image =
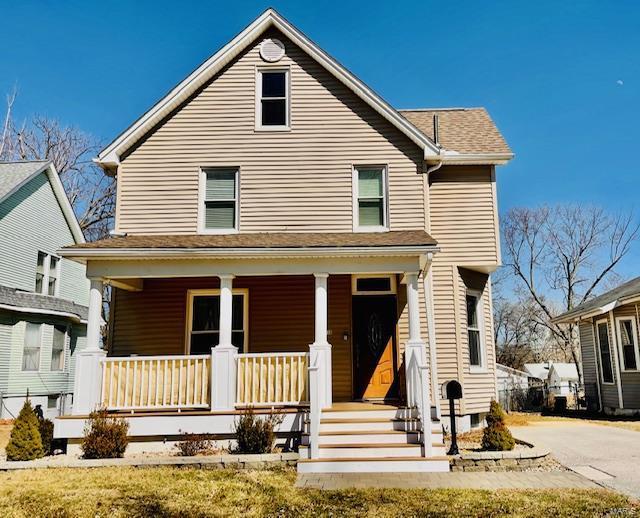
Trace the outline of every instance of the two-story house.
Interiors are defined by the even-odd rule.
[[[74,261],[60,257],[57,252],[61,247],[84,243],[84,237],[53,165],[49,162],[28,161],[24,162],[0,162],[0,418],[16,417],[28,393],[33,405],[40,405],[45,416],[52,417],[70,412],[76,353],[84,348],[85,340],[89,282],[85,275],[85,266]]]
[[[495,394],[495,359],[492,328],[490,274],[500,263],[494,166],[508,162],[512,153],[484,109],[396,110],[272,9],[267,11],[193,72],[100,153],[97,160],[107,174],[118,177],[115,238],[64,248],[61,255],[86,264],[91,284],[87,349],[77,376],[75,416],[56,422],[56,436],[78,441],[87,413],[97,405],[127,415],[133,440],[174,439],[183,431],[231,435],[236,414],[244,407],[284,412],[280,432],[302,434],[301,471],[402,471],[447,469],[439,420],[448,410],[441,403],[441,383],[455,378],[464,385],[464,397],[456,407],[462,428],[480,422]],[[98,351],[98,320],[103,284],[113,286],[109,351]]]

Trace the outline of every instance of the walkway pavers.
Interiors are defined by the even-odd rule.
[[[430,489],[443,488],[496,490],[497,489],[591,489],[601,487],[594,482],[576,473],[561,471],[555,472],[460,472],[438,473],[357,473],[313,474],[299,474],[296,483],[296,487],[305,488],[314,488],[327,490],[353,488],[423,488]]]

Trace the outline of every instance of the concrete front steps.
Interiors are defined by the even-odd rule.
[[[366,473],[379,472],[449,472],[449,462],[445,454],[441,427],[438,421],[432,419],[432,433],[430,438],[432,449],[430,457],[423,457],[423,437],[420,420],[415,417],[415,411],[407,408],[367,404],[358,405],[354,403],[342,407],[337,406],[322,413],[319,440],[319,458],[310,460],[309,436],[302,437],[304,443],[299,450],[298,472],[303,473],[331,473],[354,472]]]

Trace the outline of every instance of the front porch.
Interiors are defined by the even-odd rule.
[[[409,410],[421,433],[424,457],[431,454],[431,433],[431,401],[435,401],[435,355],[426,342],[430,294],[429,267],[433,244],[389,249],[372,247],[365,252],[352,250],[305,250],[301,256],[281,250],[252,257],[229,259],[220,249],[207,258],[157,257],[138,258],[133,250],[124,257],[95,257],[85,251],[91,285],[87,349],[78,355],[73,417],[56,421],[55,436],[78,440],[80,424],[92,409],[101,408],[128,416],[131,436],[165,438],[187,432],[231,435],[237,413],[247,408],[282,411],[285,416],[279,432],[307,434],[310,459],[320,458],[322,415],[331,415],[335,402],[362,401],[388,402]],[[99,350],[99,322],[104,282],[113,286],[108,351]],[[387,414],[392,431],[397,415]],[[372,417],[361,413],[358,418]]]

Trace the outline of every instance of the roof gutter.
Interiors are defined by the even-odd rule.
[[[15,306],[6,304],[0,304],[0,309],[17,312],[33,314],[40,314],[68,318],[73,321],[79,323],[87,323],[87,321],[83,319],[78,315],[73,313],[66,312],[53,310],[49,310],[37,308],[32,308],[19,306]]]

